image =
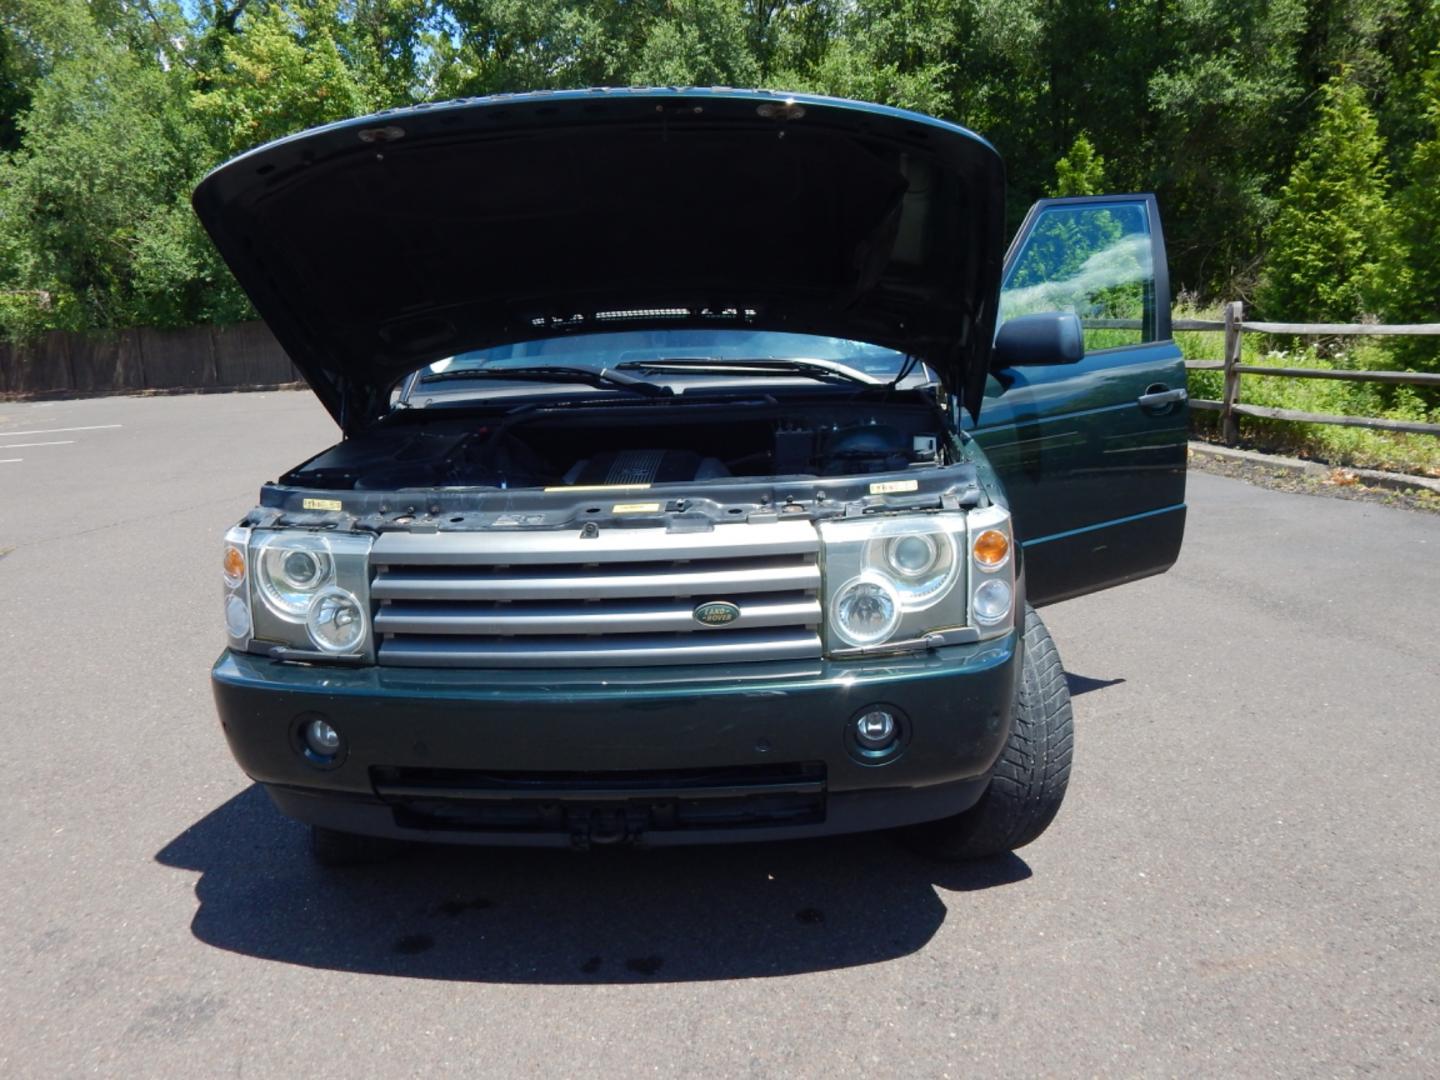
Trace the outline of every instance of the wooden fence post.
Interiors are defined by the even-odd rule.
[[[1239,402],[1239,385],[1240,373],[1236,368],[1242,358],[1242,338],[1243,302],[1235,301],[1226,305],[1224,312],[1224,376],[1221,415],[1222,440],[1228,445],[1236,445],[1239,437],[1239,418],[1233,407]]]

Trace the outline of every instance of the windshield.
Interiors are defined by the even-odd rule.
[[[418,372],[420,383],[433,375],[463,382],[464,371],[500,373],[508,369],[544,367],[573,367],[597,373],[637,362],[688,359],[765,361],[816,360],[840,364],[876,381],[892,381],[905,370],[907,359],[904,354],[872,344],[831,337],[764,331],[697,329],[669,329],[574,335],[523,342],[463,353],[437,361]],[[732,376],[744,380],[744,374]]]

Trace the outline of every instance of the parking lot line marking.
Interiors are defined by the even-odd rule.
[[[60,440],[59,441],[4,444],[0,444],[0,449],[9,449],[31,447],[62,445],[73,444],[76,440]]]
[[[18,463],[24,460],[20,458],[15,458],[13,459],[0,459],[0,464],[7,463]]]
[[[14,431],[0,431],[0,437],[8,437],[62,433],[120,428],[124,425],[118,424],[112,424],[72,427],[53,429]]]

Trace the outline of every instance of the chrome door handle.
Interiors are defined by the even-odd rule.
[[[1188,393],[1185,388],[1165,389],[1156,388],[1148,391],[1138,398],[1138,404],[1145,409],[1158,408],[1177,403],[1182,403],[1188,400]]]

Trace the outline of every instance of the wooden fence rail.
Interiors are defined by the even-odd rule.
[[[18,344],[0,340],[0,400],[157,391],[193,391],[235,389],[294,384],[301,378],[264,323],[256,321],[222,326],[202,325],[173,329],[144,328],[92,334],[52,331]]]
[[[1223,321],[1183,319],[1173,320],[1173,330],[1223,331],[1225,337],[1222,362],[1189,361],[1185,366],[1190,370],[1218,370],[1224,373],[1221,401],[1191,398],[1191,407],[1220,412],[1222,437],[1231,446],[1238,441],[1240,416],[1357,427],[1381,430],[1440,435],[1440,424],[1312,413],[1242,404],[1240,400],[1241,376],[1245,374],[1274,377],[1332,379],[1440,387],[1440,374],[1400,371],[1357,371],[1249,365],[1242,363],[1242,342],[1244,332],[1309,336],[1440,336],[1440,323],[1399,325],[1357,324],[1322,324],[1251,322],[1243,320],[1243,304],[1237,300],[1225,306]]]

